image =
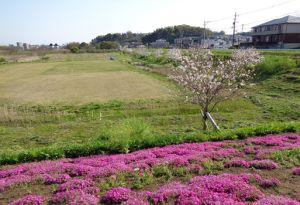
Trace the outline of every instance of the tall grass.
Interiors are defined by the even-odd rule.
[[[189,134],[177,135],[169,135],[163,136],[157,135],[153,135],[149,132],[149,128],[146,124],[134,120],[120,125],[120,127],[116,127],[114,132],[109,133],[108,140],[102,141],[98,139],[84,144],[71,144],[64,146],[55,146],[36,149],[35,148],[24,151],[0,153],[0,165],[12,164],[36,161],[56,159],[65,157],[70,158],[100,154],[112,154],[132,152],[141,149],[170,145],[174,144],[189,143],[212,141],[232,140],[241,139],[245,139],[249,137],[260,136],[270,134],[274,134],[290,132],[300,132],[300,123],[275,123],[262,125],[255,127],[250,127],[233,130],[227,130],[219,132],[198,132]]]
[[[131,149],[139,149],[142,144],[152,139],[153,137],[153,133],[149,125],[142,120],[133,118],[134,119],[127,119],[120,124],[113,127],[109,127],[102,130],[98,137],[97,135],[96,141],[106,141],[112,145],[110,146],[112,146],[120,150],[120,152],[124,153],[128,153]]]
[[[263,61],[262,63],[257,66],[257,72],[259,76],[264,77],[272,76],[272,75],[284,72],[297,67],[297,65],[296,60],[283,56],[266,56]]]

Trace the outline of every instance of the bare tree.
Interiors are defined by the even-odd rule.
[[[261,58],[258,52],[252,49],[240,50],[234,50],[232,56],[226,60],[222,60],[214,58],[210,50],[194,48],[192,48],[184,55],[179,55],[181,56],[179,60],[181,66],[174,69],[170,77],[185,89],[187,94],[187,99],[199,105],[200,105],[203,119],[203,129],[207,131],[207,125],[208,113],[213,111],[217,104],[231,98],[237,94],[238,89],[245,85],[254,76],[254,66],[260,62]],[[178,56],[178,49],[174,55]]]

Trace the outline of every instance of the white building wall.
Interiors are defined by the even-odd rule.
[[[284,29],[285,33],[299,33],[300,35],[300,24],[285,24],[285,31]]]

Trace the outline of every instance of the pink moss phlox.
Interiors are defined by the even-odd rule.
[[[51,202],[55,204],[61,204],[76,205],[80,204],[85,205],[96,205],[99,203],[99,199],[97,195],[91,194],[86,192],[88,191],[85,190],[67,190],[69,191],[59,192],[54,194],[51,199]]]
[[[13,202],[9,203],[9,205],[42,205],[44,202],[44,197],[37,195],[28,195],[26,196],[21,198]]]
[[[49,185],[54,184],[61,184],[66,182],[70,179],[72,178],[67,174],[54,174],[52,175],[48,174],[44,174],[46,175],[42,175],[41,178],[44,183]]]
[[[253,205],[300,205],[300,202],[297,201],[292,199],[287,198],[280,196],[270,196],[263,198],[254,203]]]
[[[58,187],[51,199],[52,204],[53,203],[64,203],[72,205],[81,204],[91,205],[98,204],[99,201],[98,194],[100,190],[95,186],[93,182],[89,180],[79,179],[70,179],[70,180],[59,186]]]
[[[197,205],[202,204],[202,201],[196,193],[189,190],[185,190],[181,192],[177,198],[175,202],[176,205]]]
[[[188,171],[195,173],[197,173],[203,171],[204,169],[201,165],[197,164],[192,164],[187,167]]]
[[[152,167],[159,165],[164,165],[176,167],[185,167],[189,170],[193,170],[197,172],[202,170],[201,162],[215,160],[230,160],[225,166],[239,166],[248,167],[247,164],[251,167],[258,169],[274,169],[279,166],[274,162],[269,160],[239,161],[247,153],[255,154],[255,159],[265,159],[266,155],[279,150],[285,150],[300,147],[300,136],[291,134],[283,136],[272,136],[252,138],[242,141],[209,142],[201,143],[194,143],[152,148],[138,151],[128,154],[91,156],[74,159],[65,159],[54,161],[47,161],[23,164],[0,171],[0,192],[5,191],[6,188],[23,183],[26,184],[40,180],[47,184],[60,184],[57,190],[54,194],[57,197],[62,197],[62,200],[67,200],[77,193],[84,198],[94,198],[96,202],[98,198],[98,190],[92,182],[103,179],[105,177],[115,176],[122,172],[132,173],[137,167],[140,170],[151,170]],[[183,185],[166,188],[166,190],[160,190],[149,195],[150,198],[154,198],[158,201],[163,201],[169,194],[175,197],[180,197],[180,195],[189,194],[202,200],[221,200],[225,197],[234,202],[243,202],[249,198],[257,199],[260,195],[248,181],[254,180],[259,183],[260,181],[259,177],[243,175],[236,176],[226,175],[217,176],[207,176],[208,178],[203,177],[199,182],[191,183],[194,179],[186,186]],[[243,184],[250,189],[245,190],[238,184]],[[274,184],[273,182],[265,181],[265,185]],[[82,181],[78,179],[73,180],[72,177],[80,177]],[[212,185],[207,184],[206,180],[210,181]],[[241,152],[238,148],[245,148]],[[242,193],[236,191],[240,188]],[[231,178],[231,183],[227,178]]]
[[[280,181],[278,179],[274,178],[269,178],[271,179],[262,179],[258,181],[259,185],[264,188],[276,187],[276,186],[280,185]]]
[[[178,196],[182,191],[186,189],[186,186],[181,184],[182,183],[176,182],[172,182],[172,183],[164,185],[165,186],[160,187],[158,191],[152,195],[151,200],[155,203],[153,204],[158,204],[168,202],[168,201],[170,198]]]
[[[181,157],[175,157],[175,158],[170,160],[171,162],[170,164],[176,167],[188,166],[189,165],[189,161],[185,158]]]
[[[118,188],[114,188],[105,193],[106,194],[102,197],[101,202],[107,204],[114,204],[124,202],[128,200],[133,193],[131,190],[131,189],[123,187],[116,187]]]
[[[0,192],[4,191],[7,188],[14,185],[25,183],[29,183],[33,181],[38,180],[34,177],[29,176],[21,174],[20,175],[16,175],[7,177],[2,179],[0,179]]]
[[[251,146],[249,147],[244,148],[245,155],[246,154],[256,154],[257,152],[257,147]]]
[[[12,176],[19,175],[25,172],[26,170],[27,172],[27,167],[25,166],[21,166],[11,169],[4,170],[0,170],[0,179],[3,178],[9,177]]]
[[[264,169],[268,170],[277,169],[279,166],[274,162],[270,160],[255,160],[248,162],[250,163],[250,167],[253,167],[257,169]]]
[[[299,176],[300,174],[300,167],[296,167],[298,168],[294,168],[292,172],[294,174],[292,175],[296,175]]]
[[[149,202],[146,200],[140,199],[138,198],[130,197],[128,200],[121,204],[126,205],[149,205]]]
[[[87,190],[91,191],[91,190],[95,191],[95,190],[97,191],[96,187],[95,187],[93,182],[89,180],[79,179],[71,179],[65,183],[60,185],[55,192],[61,192],[73,190]]]
[[[234,159],[230,160],[231,161],[225,163],[224,166],[228,168],[231,167],[243,167],[248,168],[250,166],[248,161],[240,159]]]
[[[254,186],[250,185],[248,182],[248,178],[245,178],[245,176],[242,176],[230,174],[223,174],[221,175],[212,175],[196,177],[192,179],[189,183],[189,187],[191,187],[194,191],[196,190],[200,191],[204,189],[208,190],[210,192],[217,193],[221,193],[225,195],[230,199],[235,200],[239,202],[242,202],[250,200],[255,200],[259,199],[264,196],[263,193]]]

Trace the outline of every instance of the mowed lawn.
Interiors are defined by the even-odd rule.
[[[1,99],[9,100],[10,102],[21,103],[49,104],[52,103],[71,103],[104,102],[112,100],[126,100],[167,98],[170,93],[169,88],[164,85],[161,81],[144,74],[131,67],[127,64],[118,60],[110,60],[104,54],[97,59],[65,61],[55,61],[36,63],[38,62],[2,65],[0,68],[0,93]]]

